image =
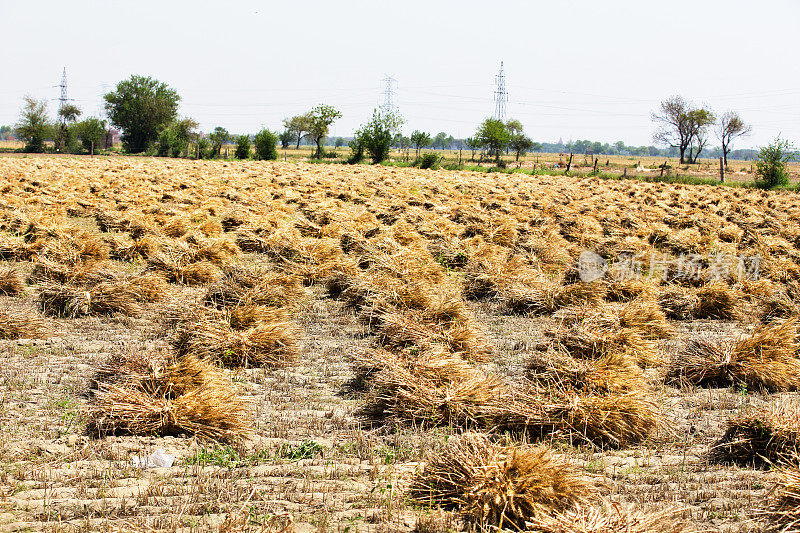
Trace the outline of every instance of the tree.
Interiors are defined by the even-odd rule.
[[[281,144],[281,149],[287,149],[294,139],[294,133],[287,129],[286,129],[278,136]]]
[[[189,143],[196,135],[194,131],[199,123],[188,117],[171,122],[165,129],[160,132],[158,139],[158,155],[165,157],[178,157],[184,153],[188,154],[189,147]]]
[[[524,154],[535,146],[535,144],[530,138],[525,135],[523,126],[519,120],[513,119],[509,119],[506,123],[506,127],[508,134],[508,140],[507,147],[511,149],[515,154],[517,163],[519,161],[519,157]]]
[[[0,127],[0,140],[5,140],[3,141],[11,140],[13,136],[13,128],[7,125],[3,125],[1,126]]]
[[[795,156],[793,145],[786,140],[782,140],[779,135],[774,142],[765,147],[761,147],[755,160],[756,168],[756,180],[758,185],[763,188],[772,188],[787,185],[789,181],[789,176],[787,168],[787,163],[792,160]]]
[[[79,140],[86,151],[95,151],[101,148],[103,144],[107,130],[107,126],[105,121],[94,117],[90,117],[74,125],[75,136]]]
[[[58,132],[55,141],[55,147],[56,151],[61,151],[74,145],[74,139],[70,130],[70,126],[74,124],[82,113],[80,109],[75,104],[65,104],[59,108],[57,115],[59,118]]]
[[[228,131],[224,127],[217,126],[214,130],[209,136],[212,146],[212,157],[221,157],[221,152],[222,146],[230,139],[230,135]]]
[[[707,139],[706,131],[709,125],[713,124],[715,119],[712,110],[705,108],[696,108],[689,102],[682,97],[677,95],[664,100],[661,104],[658,112],[651,113],[651,120],[659,126],[653,136],[654,142],[677,148],[679,152],[681,164],[695,162],[706,143]],[[687,149],[690,152],[688,162],[685,156]],[[696,147],[697,152],[693,153]]]
[[[322,159],[322,141],[328,133],[330,125],[343,115],[335,107],[328,105],[320,104],[315,107],[306,115],[308,118],[308,135],[315,143],[317,148],[314,157],[318,159]]]
[[[388,158],[393,138],[393,132],[399,128],[402,123],[402,119],[396,113],[390,113],[382,114],[379,110],[375,109],[371,120],[356,131],[354,140],[351,146],[353,151],[352,160],[360,153],[366,151],[369,155],[373,164],[380,163]]]
[[[138,153],[145,151],[149,145],[157,139],[160,132],[176,118],[180,97],[175,90],[163,83],[149,77],[135,75],[118,83],[115,91],[105,95],[105,108],[112,124],[122,130],[122,140],[124,148],[129,152]]]
[[[431,144],[431,137],[429,133],[423,132],[419,130],[415,130],[411,135],[410,138],[411,145],[415,147],[416,151],[416,157],[419,158],[420,152],[421,149],[426,147]]]
[[[284,119],[283,122],[285,129],[291,133],[294,140],[296,140],[296,149],[299,149],[299,146],[302,139],[309,131],[310,127],[310,118],[308,114],[304,114],[302,115],[297,115],[293,117]]]
[[[276,160],[278,156],[277,147],[278,140],[277,135],[267,129],[264,129],[257,133],[254,138],[255,154],[257,160]]]
[[[337,137],[335,141],[335,147],[338,148],[344,146],[345,142],[344,138],[340,137]]]
[[[731,145],[734,139],[749,135],[752,131],[752,127],[744,122],[735,111],[727,111],[720,116],[716,129],[716,134],[721,143],[721,147],[723,155],[724,165],[726,168],[728,164],[728,155],[731,149]]]
[[[235,152],[234,154],[236,159],[244,160],[250,157],[251,146],[250,139],[249,135],[241,135],[237,136]]]
[[[524,156],[526,152],[534,148],[535,144],[530,138],[523,134],[511,135],[508,145],[511,150],[515,153],[515,161],[519,161],[520,156]]]
[[[505,123],[500,120],[491,118],[487,118],[479,127],[475,135],[474,139],[482,147],[486,148],[490,155],[494,155],[496,163],[499,164],[501,152],[504,151],[510,139],[509,131]]]
[[[37,100],[31,96],[24,96],[25,103],[21,111],[19,120],[14,129],[16,137],[25,142],[24,150],[27,152],[43,152],[45,141],[51,131],[51,126],[47,114],[47,104],[46,100]]]
[[[475,156],[475,152],[481,148],[480,143],[474,137],[469,137],[464,140],[466,145],[471,151],[471,159],[474,163]]]

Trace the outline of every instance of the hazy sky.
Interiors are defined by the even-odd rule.
[[[457,1],[411,0],[388,2],[351,0],[286,2],[228,1],[82,1],[72,2],[0,0],[0,36],[6,44],[0,62],[0,125],[16,122],[23,94],[50,99],[50,109],[55,114],[62,68],[67,67],[69,94],[88,116],[102,112],[101,94],[132,74],[150,75],[174,87],[182,97],[180,113],[195,118],[206,132],[219,124],[234,133],[254,132],[264,126],[277,130],[283,117],[302,112],[321,102],[336,105],[345,116],[333,126],[333,135],[350,135],[382,101],[383,79],[388,74],[396,79],[396,102],[406,122],[403,130],[445,131],[459,137],[471,136],[479,122],[493,111],[494,80],[501,60],[505,63],[509,116],[519,118],[535,141],[585,139],[650,145],[653,126],[648,115],[662,99],[676,93],[720,111],[735,109],[753,126],[754,134],[738,146],[762,145],[780,133],[800,146],[800,0],[672,0],[659,2],[640,0]]]

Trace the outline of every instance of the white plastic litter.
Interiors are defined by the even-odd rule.
[[[139,456],[133,456],[131,460],[134,467],[143,468],[169,468],[173,466],[174,462],[174,457],[166,453],[166,451],[162,449],[158,449],[153,453],[147,457]]]

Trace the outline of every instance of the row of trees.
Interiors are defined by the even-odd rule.
[[[71,104],[65,105],[58,110],[58,120],[54,122],[50,120],[46,101],[37,99],[26,95],[19,121],[13,129],[14,136],[25,142],[25,150],[31,152],[39,152],[44,151],[45,142],[49,139],[53,139],[57,151],[77,152],[82,149],[88,151],[105,146],[108,141],[108,129],[105,121],[95,117],[88,117],[81,121],[77,121],[83,112],[76,106]]]
[[[697,162],[709,139],[709,129],[712,127],[721,144],[722,156],[726,167],[733,142],[738,138],[749,135],[752,130],[751,126],[746,124],[735,111],[728,111],[718,116],[707,106],[698,107],[681,96],[677,95],[664,100],[657,111],[651,114],[651,118],[658,126],[653,138],[658,143],[678,149],[681,164]]]
[[[233,139],[227,130],[219,126],[206,138],[196,133],[197,122],[190,118],[177,116],[181,97],[174,89],[153,78],[135,75],[118,83],[115,89],[104,96],[106,113],[111,124],[121,130],[123,147],[126,152],[139,153],[150,150],[163,156],[188,155],[189,145],[195,142],[198,157],[220,157],[223,146]],[[430,133],[416,130],[407,138],[398,132],[402,122],[398,116],[383,114],[376,110],[371,120],[361,126],[350,143],[355,155],[368,153],[372,159],[383,157],[391,146],[416,149],[417,158],[423,148],[465,147],[471,150],[473,159],[477,150],[484,150],[499,163],[502,152],[514,154],[517,160],[528,151],[554,148],[576,153],[656,155],[656,147],[627,147],[621,140],[613,144],[585,141],[542,145],[534,142],[524,133],[521,122],[513,119],[505,122],[491,118],[484,121],[473,136],[461,141],[441,132],[432,137]],[[653,140],[676,152],[682,164],[696,162],[707,146],[710,128],[714,130],[721,144],[721,153],[726,163],[735,140],[750,133],[751,129],[736,112],[728,111],[718,116],[707,106],[697,106],[680,96],[673,96],[663,101],[651,118],[658,125]],[[104,144],[108,130],[106,122],[94,116],[79,121],[81,110],[73,105],[62,105],[56,122],[49,121],[46,102],[26,97],[19,121],[13,131],[16,136],[26,142],[26,151],[43,151],[46,139],[53,139],[57,150],[74,151],[82,147],[87,150]],[[324,142],[332,124],[343,115],[333,106],[321,104],[304,113],[283,120],[283,133],[269,133],[286,148],[293,143],[298,149],[303,139],[317,146],[313,157],[324,157]],[[338,138],[335,145],[342,146],[345,140]]]

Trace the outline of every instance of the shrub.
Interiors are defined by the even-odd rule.
[[[173,147],[176,143],[177,139],[173,130],[168,128],[159,133],[157,154],[161,157],[170,157],[173,152]]]
[[[364,151],[364,144],[358,137],[349,143],[351,153],[347,160],[347,164],[356,164],[360,163],[364,160],[365,156]]]
[[[266,129],[264,129],[255,135],[254,139],[255,153],[255,158],[259,160],[276,160],[278,156],[277,147],[278,137],[273,133]]]
[[[200,138],[198,141],[198,148],[197,155],[198,159],[208,159],[211,155],[211,145],[208,139]]]
[[[438,166],[439,159],[437,155],[430,153],[425,153],[416,161],[420,169],[432,169]]]
[[[75,137],[80,140],[85,150],[90,152],[93,147],[96,152],[103,148],[106,134],[106,125],[105,121],[91,117],[74,125]]]
[[[399,116],[392,113],[382,115],[379,111],[375,110],[372,118],[368,123],[364,125],[356,132],[354,142],[358,150],[359,146],[363,156],[363,150],[368,153],[373,164],[376,164],[388,159],[389,153],[394,137],[393,132],[397,130],[403,121]],[[357,154],[355,150],[351,159]]]
[[[787,168],[787,164],[794,156],[794,147],[787,141],[777,137],[774,142],[765,147],[761,147],[759,152],[756,157],[756,181],[759,187],[764,188],[771,188],[788,185],[789,180],[789,176]]]
[[[248,135],[241,135],[237,137],[236,144],[235,152],[234,154],[236,159],[248,159],[250,156],[251,148],[251,144],[250,139]]]

